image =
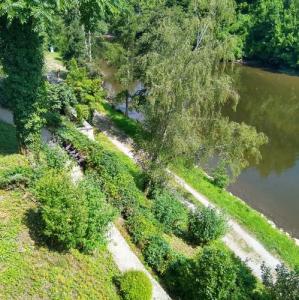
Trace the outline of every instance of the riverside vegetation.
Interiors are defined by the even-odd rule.
[[[1,204],[1,230],[5,242],[0,247],[6,265],[12,264],[20,272],[0,271],[4,281],[3,298],[17,297],[21,294],[48,298],[91,297],[107,299],[150,299],[152,291],[143,273],[130,272],[120,276],[106,249],[106,237],[109,224],[120,214],[124,222],[122,229],[139,250],[144,261],[175,299],[298,299],[298,256],[295,244],[268,224],[257,214],[234,198],[228,204],[226,192],[209,182],[210,196],[223,204],[233,217],[237,216],[235,207],[241,207],[239,218],[244,218],[244,212],[250,212],[243,221],[259,238],[268,233],[261,239],[270,248],[275,249],[289,266],[277,266],[277,282],[273,278],[266,265],[263,269],[263,282],[259,282],[245,265],[218,240],[227,230],[225,214],[200,207],[192,214],[177,200],[183,196],[170,183],[164,169],[181,167],[178,161],[183,160],[184,170],[213,156],[218,158],[214,184],[224,187],[230,176],[235,177],[250,159],[260,160],[260,146],[267,142],[266,136],[250,126],[229,121],[223,114],[222,109],[225,104],[237,105],[238,96],[232,87],[232,80],[224,71],[224,66],[237,57],[238,50],[243,49],[237,35],[239,13],[246,15],[245,4],[239,3],[238,9],[233,1],[109,1],[16,1],[6,0],[0,4],[0,54],[4,75],[1,86],[4,93],[0,103],[13,110],[16,128],[1,124],[1,147],[3,154],[0,167]],[[114,149],[101,137],[94,143],[75,129],[86,120],[91,120],[95,109],[103,110],[124,130],[134,138],[136,152],[140,157],[138,167]],[[122,100],[144,113],[145,121],[139,125],[114,111],[104,100],[105,94],[96,61],[104,58],[119,68],[119,78],[125,89],[115,101]],[[43,74],[44,49],[48,43],[60,50],[68,71],[65,83],[54,84],[46,83]],[[75,151],[77,161],[84,171],[85,179],[76,185],[70,178],[71,162],[64,149]],[[40,130],[45,124],[55,134],[57,145],[49,148],[40,142]],[[129,89],[130,83],[138,77],[145,85],[144,90],[131,95]],[[266,0],[248,10],[251,15],[260,6],[268,11]],[[295,67],[289,55],[279,60]],[[291,18],[296,8],[290,3],[287,17]],[[9,156],[18,148],[24,155]],[[290,50],[292,58],[296,56],[296,50]],[[200,174],[196,182],[205,182]],[[11,248],[19,248],[18,253],[13,252]],[[36,268],[41,271],[30,276]],[[19,289],[12,288],[17,282]],[[141,296],[139,287],[144,287]]]

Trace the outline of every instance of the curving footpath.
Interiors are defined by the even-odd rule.
[[[229,221],[230,229],[228,233],[223,239],[224,243],[243,261],[247,264],[248,267],[252,270],[253,274],[259,278],[261,278],[261,266],[263,262],[269,267],[274,270],[277,265],[282,263],[268,251],[267,251],[263,245],[244,229],[234,220],[230,219]],[[129,157],[135,160],[133,150],[132,143],[129,138],[125,139],[122,133],[119,132],[107,118],[96,111],[94,118],[94,122],[97,128],[103,132],[117,148]],[[187,191],[194,196],[195,199],[205,206],[210,206],[215,207],[206,197],[194,189],[181,178],[172,172],[170,172],[178,184]],[[190,209],[194,209],[196,207],[192,203],[185,201],[182,202]]]

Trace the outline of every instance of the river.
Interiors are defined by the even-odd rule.
[[[244,200],[252,207],[261,212],[294,237],[299,238],[299,77],[282,74],[248,66],[236,65],[233,72],[235,86],[239,93],[240,99],[236,111],[227,110],[228,115],[233,121],[243,122],[256,127],[258,131],[264,132],[269,137],[269,143],[261,149],[262,159],[258,165],[253,163],[241,173],[236,182],[229,187],[230,191]],[[105,86],[111,96],[120,91],[121,87],[114,78],[115,70],[103,63],[101,67],[105,81]],[[141,85],[139,81],[131,86],[131,91],[136,91]]]
[[[265,133],[269,139],[269,143],[261,149],[262,159],[258,165],[252,164],[242,172],[235,183],[230,186],[229,190],[244,200],[251,206],[260,211],[282,228],[299,239],[299,77],[267,71],[262,69],[245,66],[237,66],[234,75],[236,87],[240,95],[240,99],[236,112],[229,111],[229,115],[233,120],[255,126],[257,130]]]

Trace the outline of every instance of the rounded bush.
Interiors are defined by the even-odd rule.
[[[154,236],[150,237],[144,249],[143,254],[146,262],[159,273],[163,274],[167,268],[169,263],[171,259],[171,249],[169,245],[162,237],[158,236]]]
[[[144,272],[132,270],[133,271],[128,271],[124,273],[122,277],[121,276],[119,284],[120,286],[120,292],[124,300],[151,300],[152,298],[152,285],[149,279],[145,273]]]
[[[191,238],[194,243],[199,244],[205,244],[222,236],[225,234],[228,228],[227,221],[226,217],[220,212],[213,208],[209,207],[199,209],[189,214],[189,233]]]

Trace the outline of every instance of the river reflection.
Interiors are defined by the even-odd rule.
[[[299,77],[270,72],[257,68],[242,66],[237,66],[233,73],[240,96],[240,100],[236,112],[228,111],[229,117],[235,121],[242,122],[255,126],[259,131],[263,131],[269,137],[269,143],[262,148],[262,160],[258,165],[252,164],[248,169],[243,171],[236,183],[231,186],[230,190],[270,217],[276,223],[299,238],[299,115]]]

